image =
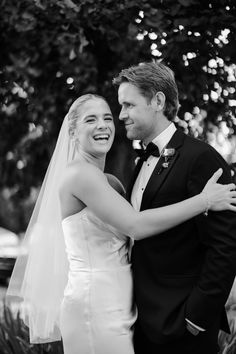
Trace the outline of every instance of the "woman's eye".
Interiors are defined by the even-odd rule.
[[[87,119],[86,122],[88,123],[92,123],[96,120],[94,119]]]
[[[106,117],[105,120],[108,121],[113,121],[113,118],[111,117]]]

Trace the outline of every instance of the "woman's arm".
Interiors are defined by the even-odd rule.
[[[234,184],[226,186],[215,184],[221,174],[218,170],[205,186],[206,192],[183,201],[169,206],[137,212],[133,208],[127,201],[110,186],[104,173],[94,166],[87,163],[80,163],[79,166],[75,165],[71,168],[69,168],[65,183],[70,186],[70,192],[92,210],[100,219],[116,228],[121,232],[137,240],[144,238],[163,232],[203,212],[209,207],[213,210],[219,210],[230,209],[236,211],[236,207],[229,204],[235,200],[236,192],[229,192],[235,187]]]

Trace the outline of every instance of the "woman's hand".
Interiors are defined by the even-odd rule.
[[[208,181],[203,189],[202,194],[206,201],[206,209],[205,214],[207,214],[208,210],[217,211],[227,210],[236,211],[236,206],[231,204],[236,204],[236,193],[235,189],[236,187],[234,183],[231,183],[226,185],[218,184],[217,182],[219,178],[223,172],[222,167],[216,171]]]

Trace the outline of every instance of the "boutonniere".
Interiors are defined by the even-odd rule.
[[[177,151],[173,148],[164,148],[161,153],[160,156],[160,158],[164,157],[164,162],[162,163],[161,168],[158,173],[159,174],[164,170],[162,169],[167,169],[169,166],[172,159],[176,152]]]

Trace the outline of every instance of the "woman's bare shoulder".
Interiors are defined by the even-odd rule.
[[[87,186],[89,181],[98,178],[104,178],[105,177],[103,172],[98,168],[90,163],[83,161],[76,161],[69,164],[68,165],[65,171],[63,178],[62,177],[61,189],[68,188],[73,188],[81,186],[81,188],[83,188],[85,184]]]

